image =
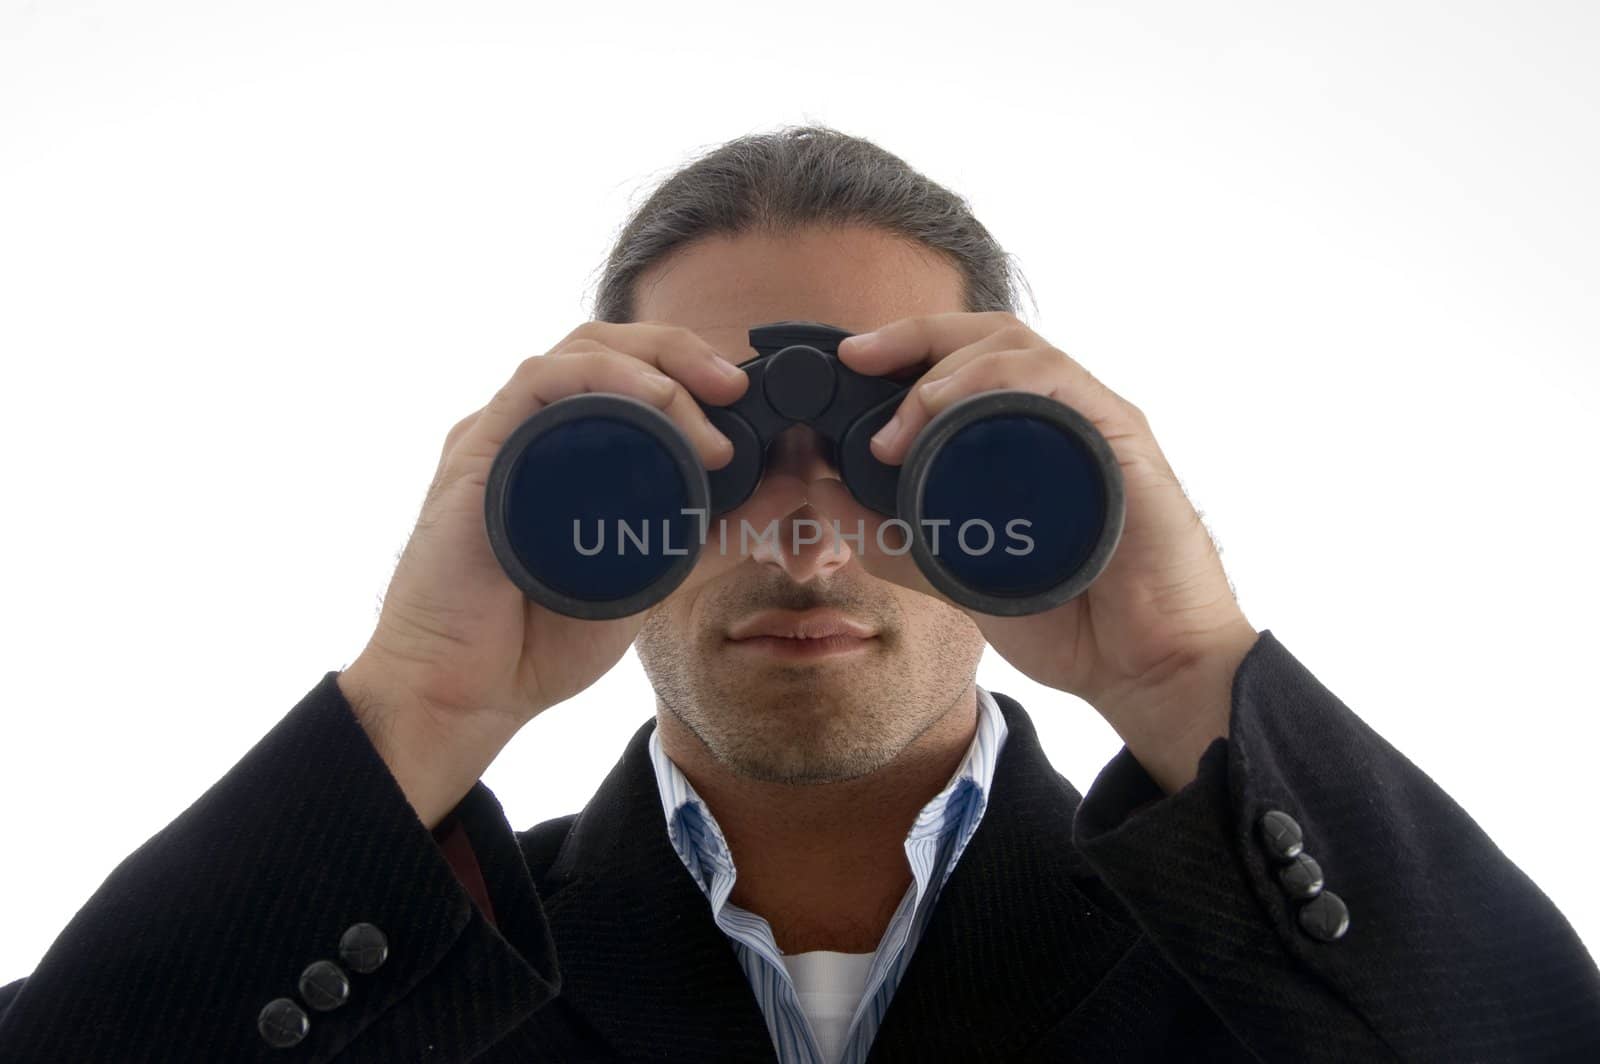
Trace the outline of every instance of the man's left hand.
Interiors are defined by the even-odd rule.
[[[1239,608],[1212,540],[1165,458],[1142,411],[1007,312],[962,312],[905,318],[840,344],[839,359],[857,372],[879,376],[922,364],[928,368],[871,445],[880,461],[900,465],[919,432],[938,414],[960,399],[994,389],[1024,390],[1051,397],[1083,414],[1107,438],[1123,473],[1126,504],[1124,531],[1108,566],[1085,592],[1057,608],[1024,617],[998,617],[966,609],[992,647],[1030,679],[1087,700],[1117,731],[1135,758],[1168,794],[1194,778],[1198,757],[1214,738],[1226,736],[1234,672],[1259,635]],[[866,531],[859,552],[867,572],[950,602],[925,580],[909,553],[895,555],[873,549],[882,516],[856,502],[839,480],[814,482],[810,500],[850,533],[860,520]]]

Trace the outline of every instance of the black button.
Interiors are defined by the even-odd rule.
[[[306,967],[300,976],[298,985],[301,996],[309,1005],[320,1011],[327,1011],[344,1004],[350,996],[350,982],[344,971],[335,963],[325,960],[319,960]]]
[[[1294,858],[1292,863],[1279,869],[1278,877],[1282,890],[1290,897],[1303,900],[1313,898],[1323,890],[1324,878],[1319,864],[1307,853],[1303,851]]]
[[[300,1042],[309,1033],[309,1021],[305,1012],[293,1001],[287,998],[277,998],[268,1003],[258,1015],[258,1030],[265,1041],[274,1048],[289,1048]]]
[[[1331,942],[1343,936],[1349,927],[1349,913],[1345,904],[1338,895],[1330,891],[1324,891],[1301,907],[1298,915],[1301,928],[1312,937],[1325,942]]]
[[[379,928],[370,923],[362,922],[353,925],[345,931],[340,940],[339,947],[340,956],[351,970],[364,974],[373,972],[384,963],[388,955],[388,946],[386,938]]]
[[[1291,860],[1303,850],[1303,834],[1297,822],[1285,812],[1273,810],[1264,814],[1258,822],[1263,847],[1269,855],[1280,862]]]

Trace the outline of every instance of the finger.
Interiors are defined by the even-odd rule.
[[[1097,425],[1122,425],[1134,418],[1137,413],[1133,407],[1068,356],[1052,348],[1033,348],[1028,350],[991,352],[978,357],[956,372],[929,387],[918,389],[921,408],[935,417],[953,404],[971,395],[998,389],[1027,391],[1054,399],[1076,410]]]
[[[578,326],[555,350],[566,350],[587,342],[637,358],[679,381],[695,396],[714,405],[727,405],[741,396],[748,385],[748,375],[689,328],[657,322],[611,323],[590,321]]]
[[[675,384],[673,395],[663,410],[688,437],[707,470],[720,469],[733,459],[734,449],[732,442],[712,424],[701,407],[681,384]]]
[[[459,421],[448,431],[441,453],[441,465],[450,452],[476,422],[483,413],[483,407]]]
[[[617,379],[635,390],[622,393],[642,399],[662,410],[690,440],[702,462],[710,468],[720,468],[733,458],[733,445],[710,421],[682,384],[649,368],[650,364],[626,354],[607,351],[575,351],[546,356],[547,372],[541,376],[535,395],[547,404],[567,395],[618,390],[606,386],[606,382]],[[604,365],[604,369],[591,369],[591,364]],[[659,380],[667,381],[664,389]]]
[[[1108,437],[1120,436],[1137,430],[1140,413],[1069,357],[1055,349],[1037,347],[1021,350],[992,351],[977,355],[949,374],[918,382],[871,444],[874,455],[887,464],[901,463],[925,425],[955,403],[970,396],[993,390],[1019,390],[1047,396],[1081,413]]]
[[[872,332],[847,338],[838,345],[837,355],[847,367],[864,374],[880,375],[919,365],[932,366],[953,352],[998,333],[1010,333],[1005,347],[1022,347],[1040,339],[1013,315],[1003,311],[977,313],[957,312],[899,319]]]
[[[622,353],[593,350],[583,350],[539,356],[524,361],[508,383],[501,388],[462,439],[463,457],[493,458],[513,431],[528,418],[553,402],[575,395],[602,391],[629,396],[659,408],[687,434],[703,461],[721,467],[731,458],[732,444],[709,423],[678,382],[654,370],[648,363]]]
[[[879,460],[891,464],[899,464],[916,433],[933,415],[923,407],[921,390],[952,375],[975,359],[992,352],[1017,348],[1019,342],[1037,347],[1048,348],[1044,341],[1025,328],[1023,337],[1013,328],[1002,328],[952,352],[935,363],[922,375],[902,399],[894,415],[871,439],[872,450]]]

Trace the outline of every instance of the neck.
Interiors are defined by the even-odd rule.
[[[875,950],[913,878],[904,850],[905,839],[921,809],[948,783],[973,741],[977,719],[976,688],[969,684],[965,692],[891,763],[864,777],[836,783],[799,786],[755,780],[732,773],[670,712],[658,706],[657,721],[662,747],[709,806],[732,852],[738,875],[729,901],[768,920],[779,948],[787,954],[817,950],[863,953]]]

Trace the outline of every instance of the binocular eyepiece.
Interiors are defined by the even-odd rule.
[[[750,382],[742,397],[729,406],[699,404],[713,425],[734,443],[734,456],[724,468],[707,472],[687,438],[665,414],[638,399],[610,393],[587,393],[560,399],[530,416],[506,439],[490,469],[484,513],[491,547],[508,576],[531,600],[568,616],[602,621],[643,611],[667,596],[686,578],[708,542],[726,543],[730,535],[709,536],[709,522],[735,510],[758,489],[771,441],[794,424],[808,425],[829,444],[843,483],[860,504],[886,517],[870,549],[910,554],[931,585],[954,602],[982,613],[1014,617],[1054,608],[1081,593],[1106,568],[1125,523],[1122,473],[1108,442],[1082,414],[1054,400],[1025,391],[999,390],[977,394],[953,404],[922,428],[900,467],[883,464],[870,452],[869,439],[888,421],[915,381],[857,374],[838,359],[837,344],[851,333],[817,322],[787,321],[752,327],[748,340],[759,356],[741,365]],[[778,533],[774,528],[734,530],[738,547]],[[873,532],[841,528],[828,531],[850,542]]]

